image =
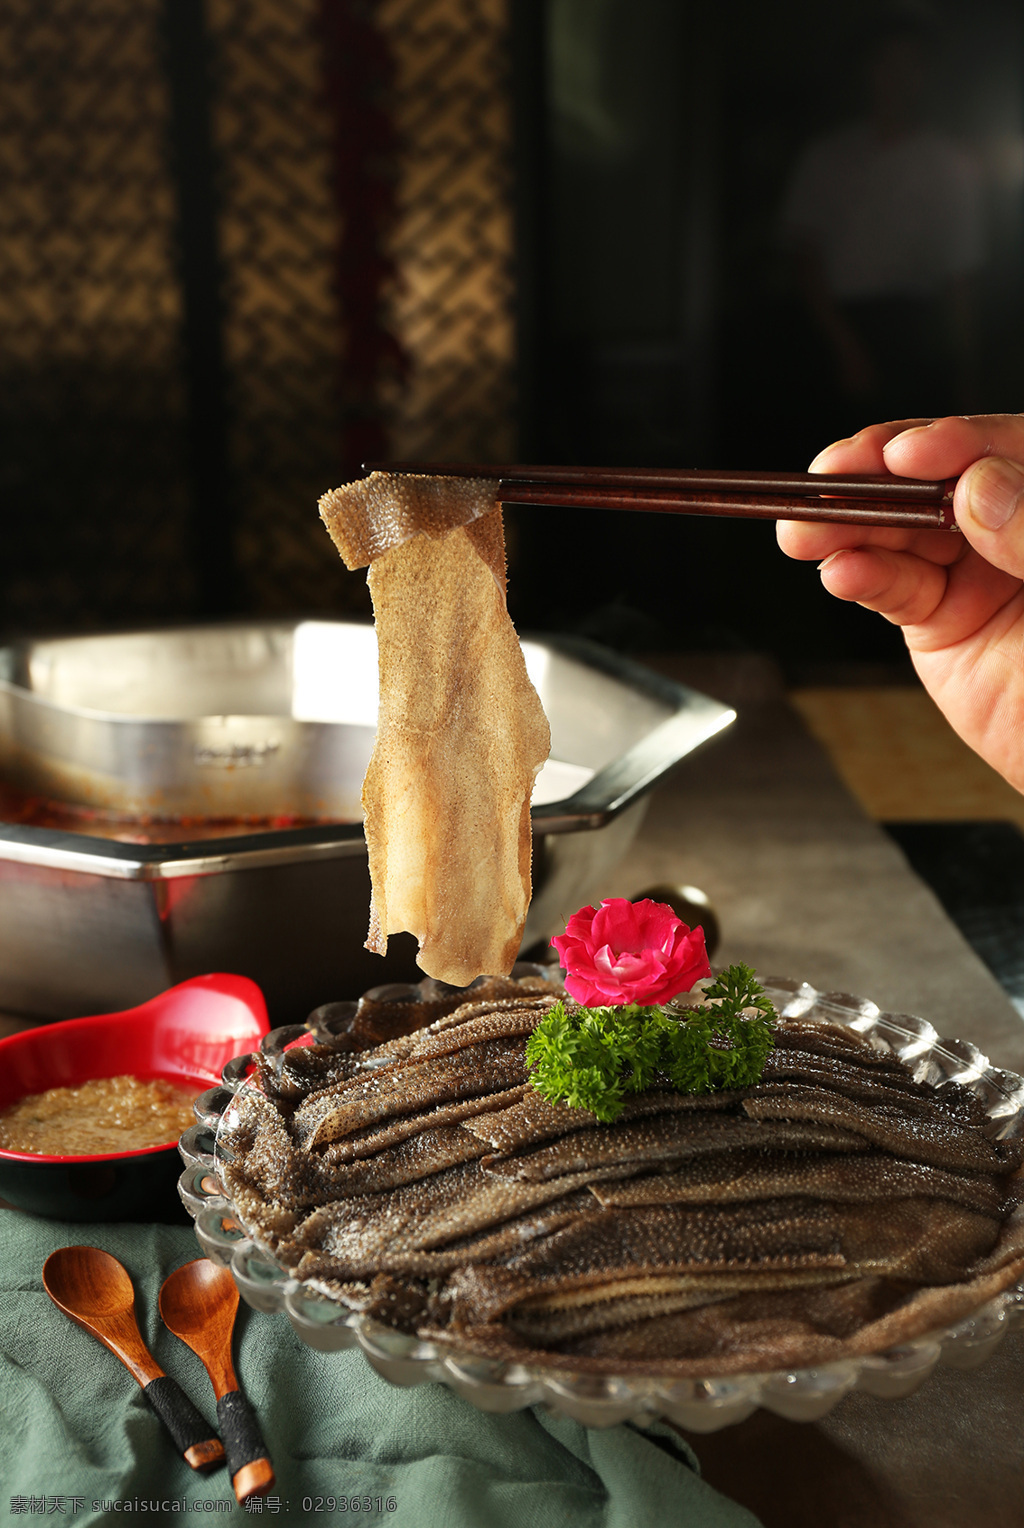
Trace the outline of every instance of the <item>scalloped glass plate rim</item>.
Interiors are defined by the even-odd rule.
[[[939,1361],[970,1369],[985,1360],[1007,1331],[1024,1325],[1024,1279],[1000,1293],[955,1325],[917,1338],[899,1347],[806,1370],[756,1372],[681,1381],[671,1378],[583,1375],[498,1362],[467,1351],[424,1341],[349,1310],[312,1285],[294,1280],[244,1225],[215,1172],[222,1124],[230,1110],[229,1097],[247,1085],[248,1056],[229,1062],[222,1082],[195,1102],[198,1124],[185,1133],[178,1146],[186,1165],[178,1193],[196,1223],[196,1235],[208,1257],[230,1267],[243,1297],[258,1309],[285,1312],[302,1341],[325,1352],[358,1346],[382,1377],[401,1386],[429,1381],[444,1382],[483,1410],[505,1412],[538,1402],[593,1427],[666,1418],[693,1431],[711,1431],[743,1419],[760,1405],[792,1420],[816,1420],[855,1387],[883,1398],[899,1399],[917,1389]],[[900,1054],[921,1081],[955,1080],[975,1091],[987,1109],[994,1137],[1007,1138],[1024,1132],[1024,1077],[994,1066],[972,1042],[943,1039],[929,1022],[915,1015],[886,1013],[871,1001],[840,992],[820,992],[805,982],[766,977],[763,985],[783,1017],[825,1019],[855,1029],[877,1047]],[[277,1056],[307,1034],[330,1044],[331,1032],[294,1025],[271,1031],[261,1042],[261,1051]],[[428,980],[414,986],[373,990],[391,997],[421,995],[435,986]],[[543,967],[517,967],[517,974],[555,974]]]

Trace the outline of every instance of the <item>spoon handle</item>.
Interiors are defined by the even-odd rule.
[[[132,1310],[121,1310],[106,1316],[87,1317],[80,1314],[47,1289],[50,1299],[78,1326],[95,1338],[127,1368],[166,1427],[183,1457],[193,1469],[202,1469],[224,1460],[225,1450],[221,1441],[174,1380],[165,1374],[145,1345]]]
[[[143,1393],[164,1424],[187,1463],[194,1469],[204,1469],[225,1459],[225,1447],[174,1379],[165,1374],[160,1374],[143,1387]]]
[[[243,1503],[250,1495],[262,1494],[274,1484],[274,1474],[256,1418],[246,1398],[239,1389],[230,1389],[219,1395],[216,1403],[218,1419],[226,1453],[228,1468],[237,1500]]]

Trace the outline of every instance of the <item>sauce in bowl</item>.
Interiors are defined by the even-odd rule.
[[[72,1087],[55,1087],[38,1094],[28,1095],[0,1110],[0,1149],[52,1156],[82,1156],[118,1153],[173,1143],[195,1121],[191,1105],[197,1090],[161,1079],[143,1080],[127,1074],[91,1080]]]

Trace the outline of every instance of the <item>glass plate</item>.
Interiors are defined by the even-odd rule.
[[[247,1230],[226,1193],[217,1169],[233,1125],[235,1095],[251,1082],[256,1056],[246,1053],[227,1064],[220,1084],[195,1101],[196,1123],[178,1143],[185,1165],[178,1187],[206,1256],[230,1268],[243,1298],[257,1310],[284,1312],[302,1341],[324,1353],[358,1346],[374,1369],[391,1383],[404,1386],[430,1381],[445,1383],[483,1411],[510,1412],[538,1402],[591,1427],[666,1419],[692,1432],[709,1432],[744,1419],[760,1405],[791,1420],[817,1420],[855,1387],[881,1398],[899,1399],[913,1392],[940,1362],[966,1370],[981,1365],[1009,1331],[1024,1327],[1024,1279],[999,1294],[957,1324],[878,1353],[808,1369],[680,1380],[574,1375],[488,1359],[405,1334],[345,1307],[291,1277]],[[805,982],[769,978],[763,984],[781,1017],[825,1020],[852,1029],[909,1065],[916,1080],[936,1085],[950,1078],[969,1088],[984,1103],[992,1138],[1007,1139],[1024,1133],[1024,1078],[997,1068],[971,1042],[941,1039],[930,1023],[914,1015],[883,1013],[873,1002],[840,992],[821,993]],[[329,1020],[271,1030],[259,1047],[265,1056],[278,1057],[295,1044],[333,1043],[341,1005],[331,1005]],[[378,1002],[436,997],[439,986],[427,979],[416,987],[395,985],[366,994]],[[520,964],[513,975],[553,975],[549,968]]]

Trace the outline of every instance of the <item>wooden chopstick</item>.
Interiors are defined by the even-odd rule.
[[[739,470],[704,471],[687,469],[532,466],[523,464],[403,463],[367,464],[364,469],[441,476],[475,476],[499,479],[499,501],[504,504],[591,508],[768,519],[793,519],[913,528],[957,530],[951,503],[956,479],[933,481],[881,475],[824,476],[806,473],[754,472]]]
[[[555,483],[511,483],[501,480],[498,499],[503,504],[609,509],[776,520],[794,519],[864,525],[952,530],[957,528],[951,503],[906,498],[894,500],[840,497],[751,494],[678,492],[670,494],[614,487],[568,487]]]

